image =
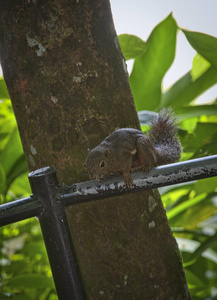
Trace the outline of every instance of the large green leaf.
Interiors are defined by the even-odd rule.
[[[155,27],[147,41],[147,49],[143,54],[136,58],[134,64],[132,72],[130,76],[130,83],[137,110],[154,110],[160,105],[161,97],[161,86],[162,80],[165,74],[171,65],[174,59],[175,55],[176,42],[177,30],[177,25],[171,13],[168,17]]]
[[[19,133],[17,128],[15,128],[12,133],[5,147],[0,156],[0,161],[5,171],[6,175],[7,177],[16,162],[23,154],[23,150],[22,145],[20,139]]]
[[[210,67],[209,69],[198,78],[195,80],[192,79],[191,72],[189,72],[186,74],[175,83],[167,92],[163,94],[161,106],[169,106],[171,105],[176,108],[181,107],[190,103],[208,89],[216,83],[217,83],[217,71],[215,67]]]
[[[182,203],[173,208],[167,212],[167,216],[168,220],[172,219],[173,218],[184,211],[185,211],[193,206],[194,206],[201,202],[202,201],[204,201],[206,197],[206,194],[202,194],[198,196]]]
[[[204,192],[208,194],[216,190],[217,188],[217,177],[211,177],[213,178],[208,178],[201,180],[197,181],[194,185],[193,188],[197,194],[198,195],[204,193]]]
[[[213,36],[212,36],[199,32],[190,31],[182,29],[182,31],[185,35],[188,41],[195,50],[201,55],[208,60],[211,64],[217,68],[217,38]]]
[[[196,129],[193,134],[189,134],[185,137],[181,139],[183,144],[185,152],[192,152],[196,153],[198,152],[197,156],[204,156],[215,153],[216,152],[212,153],[211,154],[209,149],[203,149],[207,151],[202,151],[202,148],[206,146],[210,146],[213,142],[216,146],[217,141],[216,140],[216,136],[217,128],[216,124],[202,123],[198,123]]]
[[[20,289],[21,290],[24,288],[29,288],[44,289],[49,287],[54,289],[54,286],[53,279],[41,274],[26,274],[18,276],[17,276],[11,279],[7,285],[11,287],[12,288]]]
[[[217,115],[217,105],[196,105],[194,106],[189,106],[177,108],[176,111],[177,112],[179,121],[180,121],[192,118],[204,116],[204,115],[209,116]]]
[[[22,144],[21,143],[19,133],[17,128],[15,128],[11,134],[6,145],[0,155],[0,163],[2,167],[4,170],[6,180],[6,184],[4,185],[4,189],[0,191],[0,193],[4,194],[6,193],[9,186],[13,181],[14,179],[28,170],[25,158],[23,152]]]
[[[122,34],[118,36],[120,45],[124,56],[126,60],[133,59],[143,54],[147,48],[147,44],[141,39],[138,37],[134,35],[126,34]]]
[[[1,101],[3,99],[8,99],[10,98],[8,93],[6,85],[4,80],[3,77],[0,77],[0,97]]]

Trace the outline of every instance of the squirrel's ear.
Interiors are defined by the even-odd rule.
[[[107,149],[106,148],[103,152],[106,158],[108,158],[110,154],[110,151]]]

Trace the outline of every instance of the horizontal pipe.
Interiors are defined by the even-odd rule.
[[[205,157],[187,161],[170,164],[153,168],[148,174],[142,171],[132,172],[133,186],[130,190],[124,184],[122,176],[114,176],[102,183],[95,181],[89,181],[72,185],[73,186],[66,186],[62,191],[62,200],[64,205],[68,205],[90,201],[94,199],[100,199],[138,191],[146,190],[191,181],[217,176],[217,155]]]
[[[40,213],[40,211],[41,205],[39,201],[31,197],[27,197],[29,198],[24,198],[19,200],[11,201],[11,202],[0,205],[0,226],[3,226],[29,218],[36,216]]]
[[[157,167],[152,169],[149,173],[145,173],[142,171],[132,172],[133,185],[132,189],[127,189],[124,184],[122,176],[114,176],[102,183],[95,181],[89,181],[61,187],[61,197],[62,205],[68,206],[66,205],[76,204],[123,194],[166,186],[200,179],[217,176],[217,155],[205,157],[176,163]],[[15,222],[38,215],[42,206],[40,202],[31,197],[0,205],[0,226],[6,225]]]

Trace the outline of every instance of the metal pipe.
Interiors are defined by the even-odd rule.
[[[74,248],[72,243],[67,219],[64,207],[61,202],[55,168],[51,167],[46,167],[30,173],[29,178],[30,183],[34,197],[40,200],[43,205],[41,212],[38,216],[51,267],[56,288],[59,300],[71,299],[80,300],[85,299],[83,289],[81,285],[81,277],[79,274]]]
[[[89,181],[68,186],[62,185],[61,190],[62,205],[68,205],[85,202],[89,201],[133,192],[161,187],[210,177],[217,176],[217,155],[205,157],[191,160],[162,166],[154,168],[147,174],[142,171],[138,171],[132,174],[133,182],[133,189],[127,189],[124,185],[123,178],[120,176],[114,176],[102,183],[95,181]],[[30,197],[28,198],[17,200],[6,204],[0,205],[0,226],[6,225],[20,220],[38,215],[40,208],[40,201],[37,200]]]
[[[123,194],[166,186],[210,177],[217,176],[217,155],[213,155],[204,158],[200,158],[182,162],[161,166],[154,168],[148,173],[144,173],[143,171],[139,171],[132,173],[133,185],[132,189],[127,189],[124,184],[122,176],[115,176],[110,178],[103,183],[100,183],[96,181],[89,181],[72,185],[73,186],[66,186],[62,188],[62,200],[64,205],[68,205],[82,203],[93,200],[116,196]]]
[[[29,218],[33,217],[39,214],[40,208],[41,210],[41,202],[31,197],[27,197],[29,198],[25,198],[0,205],[0,226],[2,226],[10,224],[14,222],[16,222]]]

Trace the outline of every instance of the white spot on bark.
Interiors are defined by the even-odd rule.
[[[82,64],[82,62],[77,62],[76,64],[77,66],[81,66]]]
[[[43,54],[46,50],[39,42],[38,45],[39,49],[37,50],[36,51],[37,56],[42,56]]]
[[[32,145],[31,144],[30,149],[32,154],[35,155],[37,154],[37,152],[36,148]]]
[[[29,155],[29,159],[30,163],[34,168],[36,165],[36,164],[32,155],[30,153]]]
[[[148,224],[149,228],[150,229],[155,227],[155,222],[153,221]]]
[[[53,103],[57,103],[58,101],[58,100],[55,96],[51,95],[51,100]]]
[[[99,291],[100,296],[101,295],[104,295],[104,291]]]
[[[149,211],[152,212],[158,204],[157,200],[153,197],[151,196],[149,196],[148,201]]]
[[[126,273],[124,276],[124,285],[126,286],[127,285],[128,275]]]
[[[38,56],[42,56],[43,54],[46,50],[41,43],[38,42],[34,36],[33,38],[31,32],[28,32],[26,38],[27,36],[27,40],[28,46],[33,47],[37,46],[38,48],[39,49],[35,51],[37,55]]]
[[[82,81],[81,77],[75,76],[74,75],[73,80],[74,82],[79,83]]]

